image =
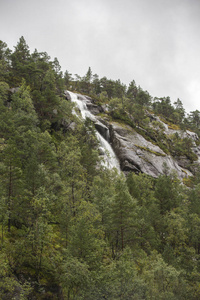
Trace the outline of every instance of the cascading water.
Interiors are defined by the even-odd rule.
[[[111,146],[107,140],[96,130],[96,135],[98,140],[100,144],[100,151],[103,152],[104,157],[104,161],[103,165],[110,169],[115,168],[119,171],[120,171],[120,165],[118,160]],[[79,109],[81,113],[82,118],[84,119],[88,118],[94,122],[98,122],[99,123],[104,127],[104,126],[88,109],[86,103],[87,100],[79,100],[76,94],[72,93],[74,92],[67,91],[69,94],[72,102],[76,103],[76,104]],[[75,111],[73,112],[77,115]]]

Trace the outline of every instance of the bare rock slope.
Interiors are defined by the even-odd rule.
[[[164,164],[171,172],[175,171],[180,179],[187,176],[192,176],[192,173],[188,170],[179,166],[178,162],[169,155],[168,155],[161,149],[156,145],[148,141],[141,135],[137,133],[134,129],[127,125],[122,125],[113,121],[110,125],[110,134],[112,146],[120,161],[122,171],[127,171],[142,172],[154,177],[157,177],[164,172]]]

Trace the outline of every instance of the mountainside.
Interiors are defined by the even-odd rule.
[[[154,177],[164,174],[167,168],[169,173],[174,172],[176,173],[179,179],[188,178],[189,176],[193,176],[192,172],[195,172],[195,167],[198,167],[200,159],[200,148],[198,145],[199,139],[197,134],[188,130],[172,129],[157,116],[146,111],[146,115],[150,116],[150,120],[148,125],[151,129],[151,133],[144,131],[139,126],[135,128],[129,125],[124,121],[111,120],[106,112],[109,113],[109,110],[100,105],[95,105],[95,101],[91,98],[83,95],[77,94],[78,99],[84,102],[88,109],[96,118],[88,116],[93,121],[96,128],[106,140],[109,131],[109,142],[112,146],[120,163],[121,170],[126,173],[130,171],[137,173],[141,172]],[[182,153],[178,153],[173,157],[168,151],[164,151],[158,146],[164,144],[168,139],[172,144],[174,136],[178,139],[184,139],[188,140],[190,144],[187,150],[189,154],[182,155]],[[151,138],[152,132],[155,132],[159,135],[163,135],[158,142],[154,139]],[[70,100],[70,96],[66,90],[65,94],[67,99]],[[97,119],[102,122],[98,124]],[[131,119],[134,125],[134,118]],[[104,116],[100,115],[104,112]],[[192,159],[192,157],[194,160],[194,164]]]
[[[128,87],[119,80],[115,81],[105,77],[100,78],[89,69],[83,77],[76,74],[74,79],[68,71],[63,75],[57,58],[52,61],[46,52],[30,52],[25,40],[22,36],[12,52],[5,43],[0,40],[0,299],[39,300],[49,299],[56,300],[153,300],[195,300],[200,299],[200,165],[200,112],[196,110],[187,115],[179,98],[173,105],[169,97],[153,98],[132,80]]]

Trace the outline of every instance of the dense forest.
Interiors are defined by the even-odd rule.
[[[67,71],[63,74],[57,58],[51,60],[47,53],[35,51],[31,53],[25,40],[22,36],[12,52],[4,41],[0,41],[0,233],[0,299],[24,299],[109,300],[154,300],[200,300],[200,176],[199,167],[195,168],[194,176],[182,182],[166,168],[165,173],[157,178],[131,172],[127,176],[103,167],[98,150],[98,141],[94,132],[94,126],[90,120],[82,121],[73,113],[74,104],[64,98],[64,91],[68,90],[87,95],[100,105],[107,105],[108,109],[107,117],[118,120],[149,134],[164,150],[172,155],[185,154],[194,162],[198,159],[192,151],[191,139],[175,137],[168,141],[163,133],[153,131],[149,124],[148,111],[158,115],[173,128],[193,130],[200,138],[200,111],[196,110],[187,115],[180,99],[172,104],[169,97],[154,98],[133,81],[127,87],[119,80],[113,80],[93,74],[90,66],[84,76],[72,75]]]

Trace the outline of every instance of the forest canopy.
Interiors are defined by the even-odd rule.
[[[83,77],[76,74],[75,78],[67,71],[63,74],[57,58],[52,61],[46,52],[30,51],[23,36],[11,52],[4,41],[0,41],[0,235],[0,299],[88,299],[105,299],[110,300],[125,299],[196,300],[200,298],[200,204],[199,199],[200,185],[198,169],[187,185],[179,181],[174,174],[167,171],[156,179],[143,174],[130,173],[126,176],[113,170],[109,170],[101,165],[98,150],[98,141],[95,135],[93,124],[87,120],[82,123],[73,113],[73,104],[64,97],[64,91],[69,90],[92,97],[97,104],[109,106],[109,117],[147,131],[150,130],[146,110],[158,115],[170,124],[183,130],[188,129],[200,134],[200,112],[196,110],[187,115],[179,98],[173,105],[169,97],[153,98],[132,80],[128,87],[123,83],[93,74],[90,67]],[[173,154],[186,153],[193,160],[188,141],[179,140],[175,138],[166,150]],[[158,143],[162,144],[162,136],[156,136]]]

